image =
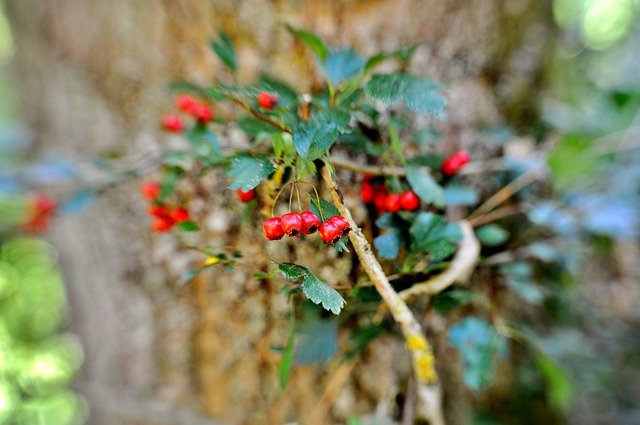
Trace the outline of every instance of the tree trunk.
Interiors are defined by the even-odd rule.
[[[162,0],[58,1],[3,0],[17,44],[16,66],[28,121],[36,132],[37,152],[85,161],[100,155],[145,157],[168,142],[158,130],[158,118],[171,107],[167,85],[177,77],[207,84],[213,78],[228,80],[222,65],[209,50],[208,41],[219,31],[226,31],[237,45],[240,81],[249,81],[263,71],[281,77],[301,89],[309,89],[315,82],[309,53],[283,30],[281,22],[310,29],[336,45],[349,45],[365,55],[410,44],[421,44],[410,70],[447,83],[448,114],[442,151],[471,146],[480,158],[500,148],[487,142],[479,129],[509,123],[526,124],[540,83],[540,67],[551,38],[550,2],[533,0],[371,0],[298,1]],[[232,271],[217,267],[182,288],[173,284],[195,259],[172,235],[151,236],[137,188],[140,181],[124,183],[105,193],[81,216],[60,217],[50,237],[60,251],[72,309],[71,328],[82,337],[87,355],[79,386],[92,405],[91,424],[207,424],[212,417],[229,423],[274,424],[305,420],[339,365],[295,368],[288,390],[281,394],[277,387],[276,369],[280,356],[269,347],[287,341],[287,302],[277,282],[256,283],[251,276],[270,267],[266,258],[301,262],[334,283],[348,283],[352,265],[349,256],[319,255],[311,244],[261,244],[259,226],[239,226],[236,218],[241,212],[221,175],[180,189],[204,230],[193,244],[237,247],[244,255],[243,264]],[[349,416],[369,412],[396,395],[408,376],[404,348],[390,338],[376,342],[355,367],[327,421],[344,423]],[[461,390],[444,388],[450,423],[463,423],[469,404]],[[232,131],[224,143],[235,143]],[[223,110],[218,113],[228,117],[233,111]]]

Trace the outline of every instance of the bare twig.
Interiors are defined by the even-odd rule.
[[[335,180],[329,168],[325,166],[322,170],[323,179],[330,191],[332,200],[338,209],[341,215],[347,219],[353,230],[349,233],[349,238],[364,269],[369,276],[375,287],[387,305],[394,319],[400,328],[412,358],[412,364],[416,380],[416,389],[417,399],[416,414],[418,418],[425,419],[432,425],[443,425],[442,403],[441,390],[435,368],[435,361],[432,348],[427,341],[418,322],[400,296],[392,287],[379,262],[373,254],[371,246],[354,221],[350,210],[344,205]]]
[[[246,102],[240,99],[232,97],[227,98],[232,102],[237,104],[250,113],[256,118],[269,124],[279,129],[284,132],[291,133],[291,129],[263,114],[257,110],[253,108]]]
[[[460,225],[463,237],[456,254],[447,269],[443,272],[431,278],[424,282],[415,284],[410,288],[399,293],[402,299],[408,302],[421,295],[431,295],[439,293],[454,283],[467,280],[475,268],[480,254],[480,244],[475,236],[472,226],[467,220],[460,221]]]
[[[486,214],[474,217],[468,220],[474,228],[497,220],[502,218],[521,213],[524,211],[522,207],[518,205],[509,205],[502,207],[498,208]]]
[[[324,424],[327,415],[330,409],[350,375],[357,362],[357,359],[352,359],[341,364],[332,377],[326,386],[324,392],[309,415],[308,420],[304,422],[308,425],[319,425]]]
[[[540,174],[540,170],[534,169],[520,176],[503,187],[500,190],[490,197],[474,211],[469,215],[469,219],[473,219],[481,215],[489,212],[507,200],[516,193],[539,178]]]

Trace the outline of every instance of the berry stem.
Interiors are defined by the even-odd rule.
[[[352,229],[349,234],[349,238],[362,265],[377,290],[387,305],[394,319],[399,326],[404,337],[406,345],[412,357],[412,364],[416,380],[418,404],[417,409],[417,417],[425,419],[432,425],[443,425],[444,421],[442,409],[442,396],[435,365],[435,361],[432,348],[425,338],[420,325],[406,304],[391,285],[379,262],[374,255],[371,246],[354,221],[350,210],[344,205],[335,180],[329,168],[325,166],[322,170],[322,178],[330,191],[332,200],[342,216],[347,219]]]
[[[279,129],[284,132],[291,134],[292,132],[289,128],[265,115],[253,108],[246,102],[240,99],[233,97],[227,97],[228,100],[239,105],[244,109],[250,113],[256,118],[269,124]]]

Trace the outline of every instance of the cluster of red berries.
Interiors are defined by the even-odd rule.
[[[360,199],[366,203],[372,203],[378,213],[390,212],[393,213],[401,211],[413,211],[419,208],[420,204],[420,200],[416,193],[410,190],[400,193],[389,193],[385,184],[373,184],[371,175],[365,174],[364,178],[361,184],[360,191]]]
[[[264,221],[263,226],[264,235],[270,240],[279,240],[286,234],[292,237],[297,236],[301,234],[306,235],[312,234],[318,231],[324,242],[331,244],[335,243],[343,237],[347,236],[351,229],[350,225],[346,219],[338,214],[321,223],[317,215],[311,211],[306,210],[300,213],[289,212],[280,217],[273,217]]]
[[[175,99],[175,105],[179,110],[192,116],[198,123],[205,124],[213,120],[214,115],[213,110],[210,106],[201,102],[193,96],[186,94],[180,94]],[[162,126],[167,132],[178,133],[182,132],[184,128],[184,122],[181,116],[176,114],[166,114],[162,120]]]
[[[443,175],[447,176],[451,176],[455,174],[470,161],[470,155],[468,151],[464,150],[458,150],[445,159],[442,164],[441,168]]]
[[[145,182],[141,187],[141,193],[144,198],[151,202],[151,204],[148,209],[148,213],[154,218],[152,225],[152,230],[156,232],[166,232],[172,229],[178,223],[190,221],[190,215],[188,210],[182,207],[173,207],[162,203],[158,200],[161,188],[159,183],[155,182]]]
[[[57,202],[52,198],[46,195],[38,195],[33,199],[31,200],[29,205],[30,211],[29,217],[22,225],[23,230],[30,233],[40,233],[46,231],[49,227],[50,223],[50,219],[57,207]]]

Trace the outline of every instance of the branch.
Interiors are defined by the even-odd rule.
[[[432,348],[427,341],[418,322],[400,296],[392,287],[379,262],[373,254],[371,246],[356,224],[350,211],[344,204],[341,195],[338,191],[337,183],[332,175],[329,167],[325,166],[322,170],[322,177],[330,191],[332,200],[338,209],[341,215],[347,219],[353,229],[348,236],[362,265],[377,290],[387,305],[394,319],[399,326],[412,359],[412,364],[417,384],[417,417],[428,420],[431,425],[444,425],[441,390],[435,368],[435,361]]]
[[[421,295],[433,295],[441,292],[451,285],[456,282],[462,282],[468,279],[475,268],[480,254],[480,244],[475,235],[471,225],[468,221],[464,220],[460,222],[463,237],[456,254],[450,264],[446,271],[431,278],[424,282],[415,284],[410,288],[400,292],[400,295],[404,301],[409,302],[417,297]]]
[[[263,114],[257,110],[251,107],[248,103],[237,98],[231,97],[226,98],[234,103],[238,104],[244,109],[250,113],[256,118],[269,124],[283,131],[292,134],[291,130],[282,124],[278,122]]]
[[[358,173],[368,173],[373,175],[386,176],[405,176],[406,172],[403,167],[364,165],[344,159],[332,157],[331,162],[335,167],[349,170]],[[475,161],[469,163],[456,174],[460,175],[470,175],[505,170],[505,165],[504,160],[500,159],[489,159],[491,160]]]

